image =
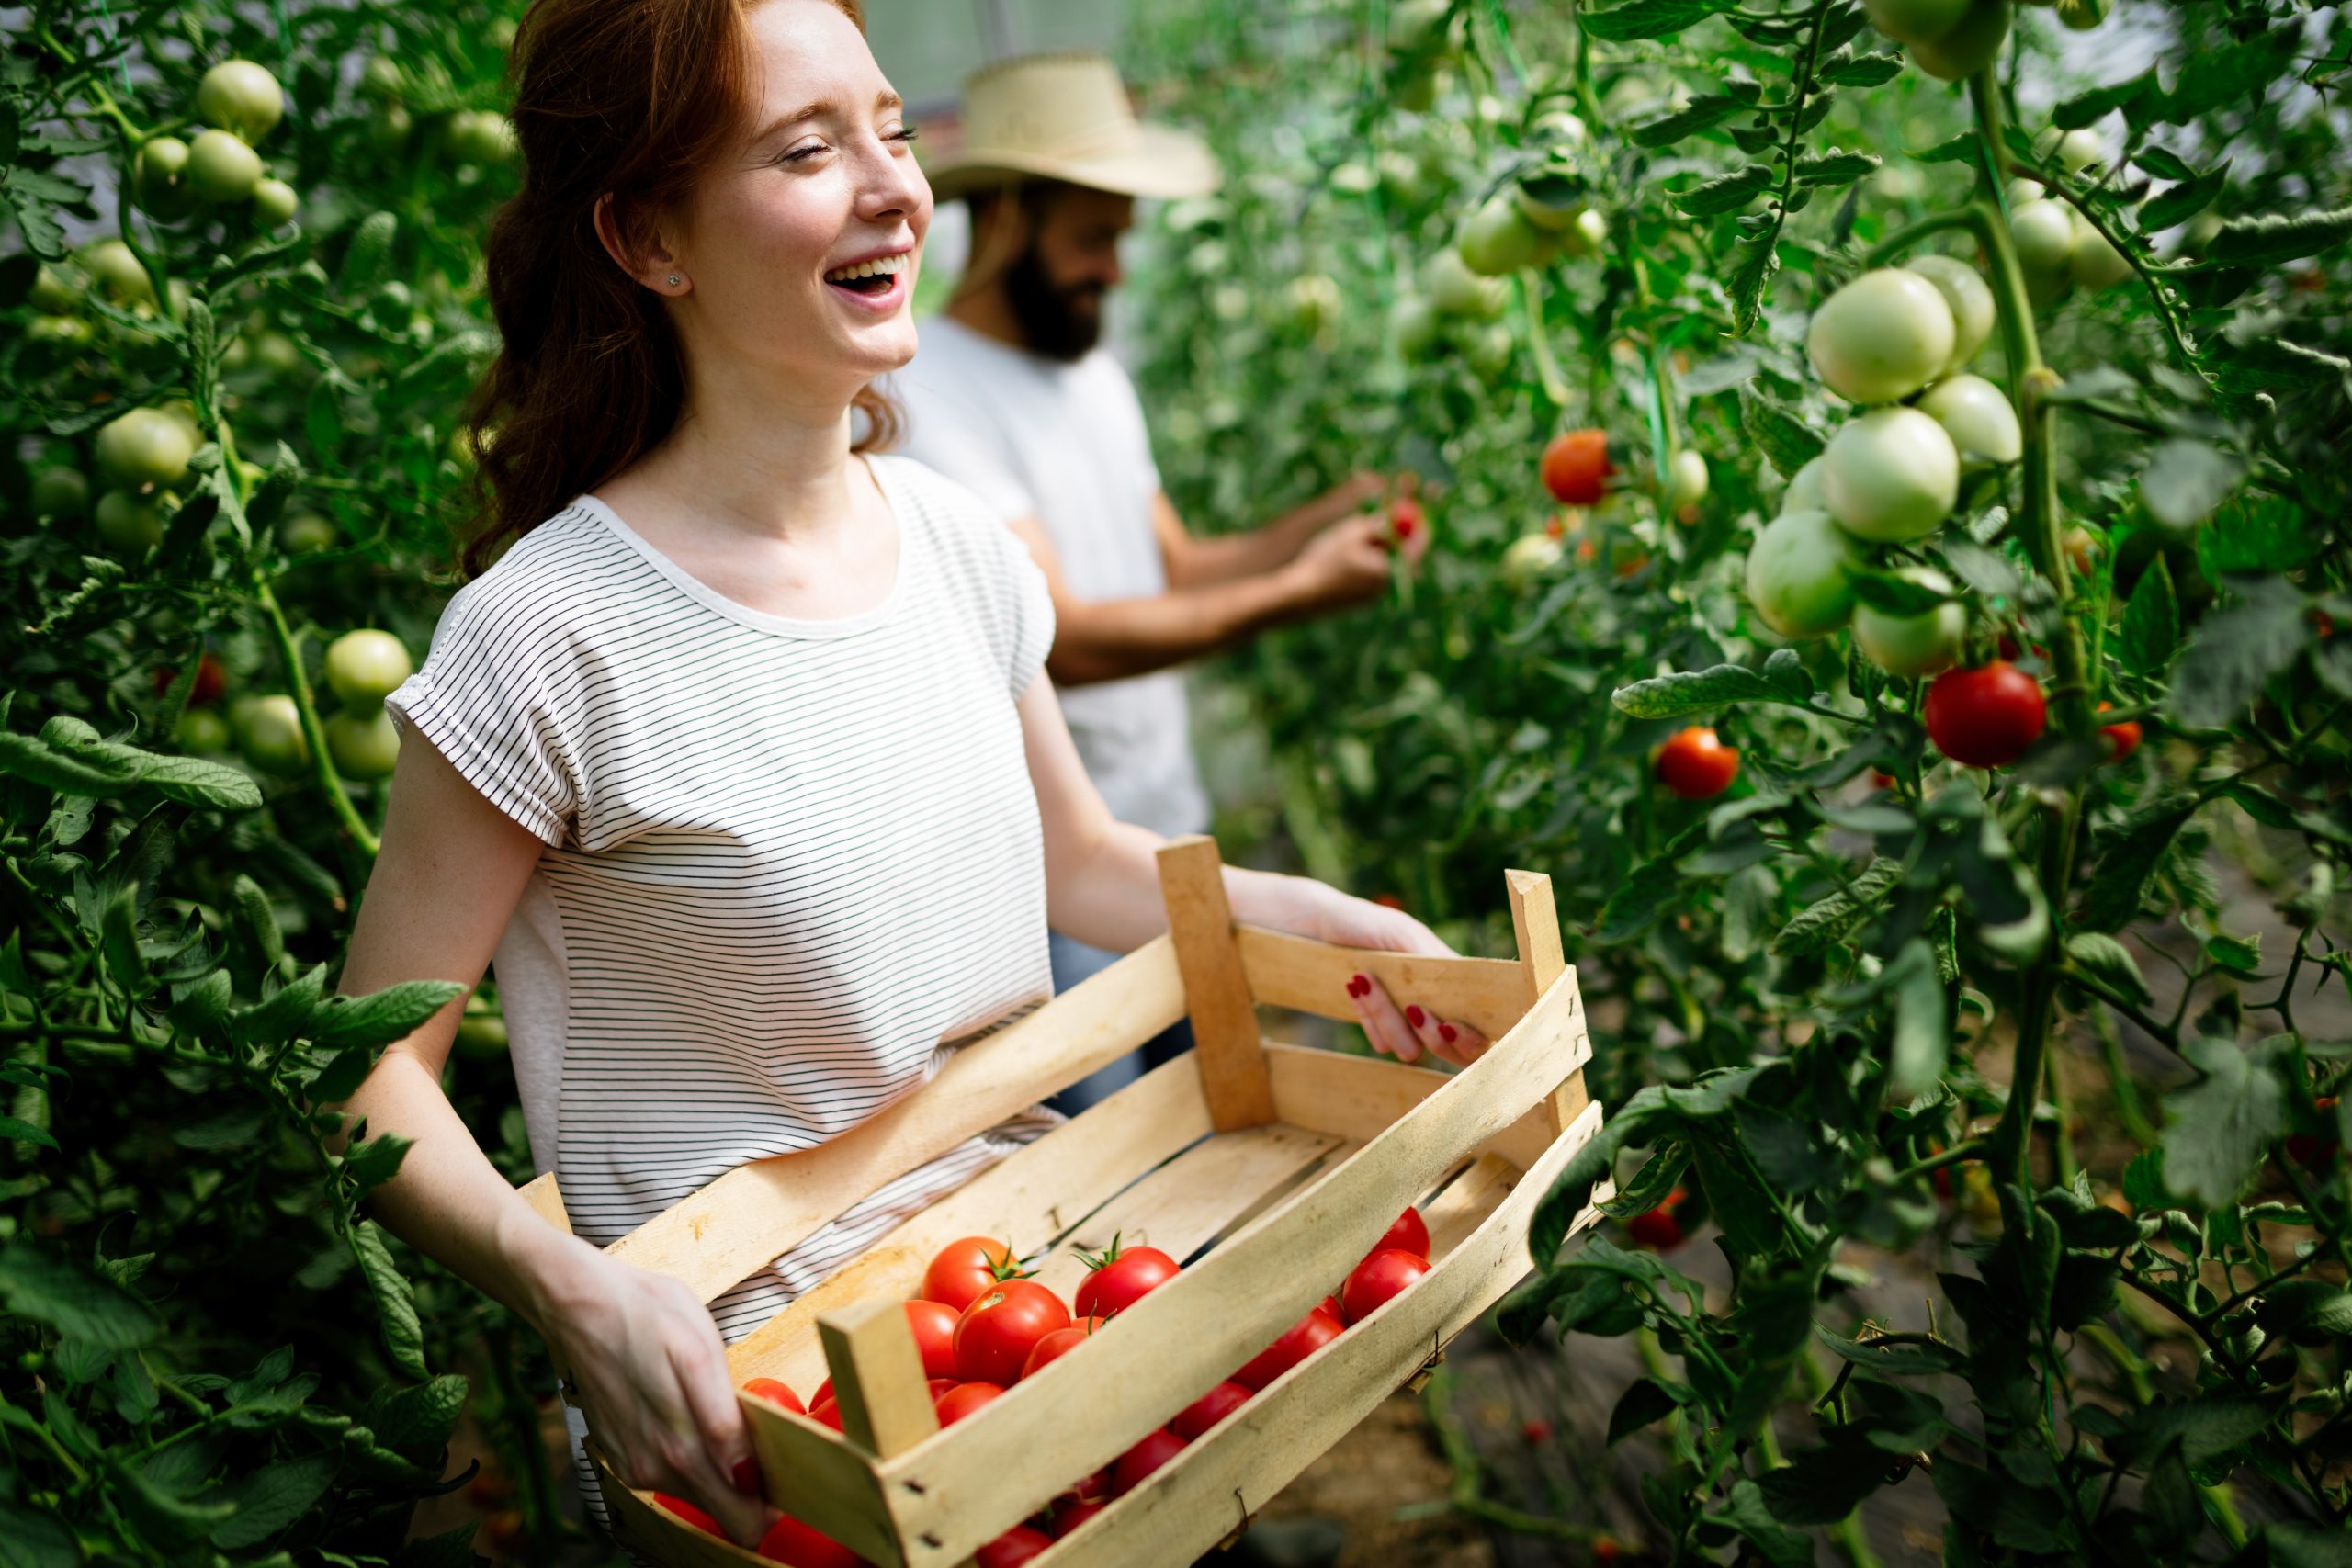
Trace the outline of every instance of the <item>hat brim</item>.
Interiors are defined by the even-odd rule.
[[[953,200],[975,189],[1030,178],[1047,178],[1115,194],[1155,199],[1174,199],[1208,195],[1221,185],[1222,173],[1204,143],[1192,134],[1163,126],[1139,123],[1123,147],[1061,155],[1030,150],[967,145],[927,175],[935,200]]]

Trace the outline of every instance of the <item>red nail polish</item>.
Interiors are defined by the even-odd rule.
[[[1441,1039],[1449,1043],[1455,1042],[1458,1037],[1458,1032],[1455,1027],[1449,1023],[1441,1023],[1439,1030]]]
[[[1406,1010],[1408,1021],[1412,1027],[1419,1029],[1424,1026],[1426,1016],[1421,1009],[1417,1005],[1409,1005]]]
[[[1349,987],[1351,994],[1359,998],[1368,996],[1372,987],[1369,978],[1360,973],[1350,977]]]

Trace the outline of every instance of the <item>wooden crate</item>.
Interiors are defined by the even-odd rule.
[[[1233,922],[1213,840],[1173,841],[1159,855],[1170,931],[1016,1024],[960,1051],[926,1088],[825,1146],[740,1168],[612,1246],[614,1257],[681,1278],[710,1301],[885,1183],[1124,1055],[1189,1013],[1198,1048],[1046,1134],[913,1218],[729,1349],[733,1379],[776,1376],[804,1393],[831,1376],[845,1432],[742,1398],[770,1501],[888,1568],[949,1568],[1129,1448],[1272,1341],[1336,1286],[1408,1203],[1421,1204],[1432,1236],[1430,1274],[1289,1372],[1037,1561],[1053,1568],[1182,1564],[1236,1533],[1261,1505],[1402,1384],[1532,1269],[1526,1229],[1535,1202],[1601,1121],[1581,1081],[1590,1050],[1574,973],[1564,965],[1548,877],[1509,873],[1520,959],[1424,958],[1344,949]],[[936,1248],[967,1234],[1005,1237],[1066,1300],[1091,1252],[1118,1235],[1163,1248],[1184,1270],[1033,1378],[946,1430],[938,1427],[904,1311]],[[1477,1026],[1496,1043],[1473,1067],[1452,1073],[1264,1041],[1255,1010],[1264,1005],[1351,1020],[1344,987],[1352,973],[1376,976],[1396,998]],[[590,1435],[590,1452],[622,1539],[672,1568],[752,1568],[758,1556],[685,1525],[620,1483]],[[566,1223],[551,1176],[524,1189],[541,1214]]]

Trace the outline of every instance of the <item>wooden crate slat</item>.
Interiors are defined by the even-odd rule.
[[[957,1190],[898,1226],[850,1263],[729,1349],[730,1374],[738,1383],[755,1376],[778,1377],[805,1396],[826,1373],[817,1339],[818,1314],[871,1299],[902,1300],[916,1293],[932,1256],[948,1242],[971,1234],[1003,1237],[1023,1257],[1045,1246],[1147,1171],[1210,1132],[1207,1108],[1193,1064],[1182,1059],[1167,1064],[988,1169]]]
[[[1086,1341],[992,1404],[880,1467],[886,1499],[918,1568],[955,1562],[1015,1522],[1060,1485],[1102,1466],[1275,1338],[1342,1279],[1403,1207],[1422,1195],[1428,1174],[1466,1156],[1547,1096],[1590,1055],[1580,1000],[1572,973],[1549,987],[1509,1034],[1337,1169],[1265,1215],[1122,1314],[1123,1342]],[[1117,1405],[1098,1404],[1085,1425],[1067,1420],[1072,1403],[1110,1376],[1115,1356],[1122,1393]],[[1160,1347],[1155,1357],[1137,1362],[1126,1348],[1139,1341]]]
[[[1430,1236],[1430,1258],[1441,1262],[1478,1228],[1520,1182],[1520,1168],[1497,1154],[1485,1154],[1421,1211]]]
[[[1194,1058],[1216,1128],[1221,1132],[1266,1123],[1275,1119],[1250,983],[1240,954],[1223,880],[1223,863],[1214,839],[1193,834],[1163,843],[1157,856],[1164,900],[1195,1043]]]
[[[1348,949],[1245,924],[1238,929],[1238,942],[1250,988],[1260,1005],[1281,1007],[1353,1023],[1356,1018],[1344,989],[1351,976],[1362,972],[1381,982],[1396,999],[1414,1001],[1440,1017],[1470,1022],[1491,1039],[1507,1032],[1526,1010],[1530,999],[1521,964],[1510,961],[1470,958],[1438,958]]]
[[[708,1303],[883,1186],[1132,1050],[1182,1016],[1183,997],[1170,943],[1158,939],[1057,998],[1056,1004],[957,1051],[927,1085],[855,1128],[813,1149],[740,1167],[615,1244],[607,1251],[626,1262],[683,1280]]]
[[[1188,1446],[1154,1474],[1149,1484],[1122,1499],[1035,1560],[1037,1568],[1139,1568],[1143,1565],[1188,1562],[1220,1540],[1397,1389],[1399,1364],[1411,1369],[1476,1318],[1531,1270],[1526,1232],[1534,1206],[1558,1172],[1602,1124],[1597,1106],[1424,1279],[1327,1349],[1271,1384],[1208,1436]],[[919,1544],[909,1555],[910,1568],[935,1568],[956,1562],[956,1539],[947,1539],[936,1553]],[[1589,1206],[1576,1224],[1589,1226],[1599,1211]]]
[[[1279,1119],[1283,1122],[1358,1140],[1373,1138],[1452,1078],[1453,1074],[1335,1050],[1268,1042],[1264,1047]],[[1485,1145],[1523,1170],[1555,1139],[1553,1104],[1540,1104]],[[1577,1098],[1582,1095],[1580,1071],[1574,1078]]]
[[[898,1564],[900,1553],[888,1534],[872,1471],[841,1443],[812,1441],[835,1435],[802,1418],[763,1410],[766,1420],[752,1427],[753,1447],[764,1476],[786,1478],[781,1485],[771,1479],[769,1495],[794,1514],[877,1563]],[[593,1436],[586,1446],[616,1532],[672,1568],[726,1568],[767,1562],[753,1551],[702,1531],[657,1507],[649,1493],[636,1492],[623,1484]],[[779,1429],[812,1438],[809,1445],[776,1440]]]
[[[1507,890],[1526,994],[1532,998],[1542,994],[1566,968],[1550,879],[1541,874],[1514,870],[1506,873]],[[1539,1119],[1540,1135],[1546,1141],[1555,1138],[1578,1118],[1589,1100],[1580,1074],[1558,1086],[1547,1101],[1545,1115]]]
[[[1182,1260],[1323,1165],[1340,1139],[1272,1123],[1219,1135],[1200,1144],[1141,1179],[1070,1231],[1039,1268],[1038,1278],[1068,1302],[1087,1271],[1080,1254],[1102,1251],[1117,1235],[1129,1245],[1152,1245]]]

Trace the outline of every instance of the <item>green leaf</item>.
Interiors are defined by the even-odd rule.
[[[2267,1547],[2269,1568],[2352,1568],[2352,1536],[2340,1524],[2334,1526],[2309,1524],[2290,1520],[2272,1520],[2262,1525],[2256,1533]]]
[[[1876,899],[1901,883],[1905,868],[1900,861],[1883,857],[1875,859],[1851,880],[1852,896],[1842,888],[1823,897],[1791,919],[1771,942],[1770,951],[1778,957],[1802,957],[1819,953],[1838,943],[1850,928],[1878,907]]]
[[[1946,998],[1930,949],[1923,939],[1912,938],[1884,972],[1884,982],[1894,996],[1888,1092],[1891,1101],[1900,1104],[1930,1093],[1941,1079],[1949,1047]]]
[[[2235,220],[2226,222],[2205,248],[2205,261],[2214,265],[2251,266],[2316,256],[2352,237],[2352,207],[2331,211]]]
[[[314,966],[264,1002],[238,1010],[228,1020],[229,1033],[237,1043],[248,1045],[286,1041],[306,1035],[311,1021],[322,1007],[326,970],[323,964]]]
[[[134,1349],[153,1342],[161,1331],[161,1321],[144,1302],[115,1284],[77,1267],[51,1258],[21,1243],[0,1251],[0,1298],[13,1314],[50,1325],[61,1334],[106,1349]]]
[[[1856,1366],[1886,1376],[1919,1376],[1962,1371],[1966,1368],[1966,1355],[1956,1347],[1935,1341],[1924,1343],[1873,1344],[1846,1337],[1816,1324],[1814,1328],[1815,1337],[1833,1352]]]
[[[344,423],[335,388],[331,380],[322,378],[313,383],[307,399],[305,412],[305,431],[315,460],[330,462],[335,457],[344,438]]]
[[[2352,1291],[2328,1280],[2305,1278],[2281,1281],[2265,1290],[2256,1308],[2256,1322],[2269,1333],[2300,1333],[2333,1337],[2352,1336]]]
[[[1686,217],[1700,218],[1723,215],[1743,208],[1773,184],[1773,172],[1767,164],[1753,163],[1671,195],[1670,198]]]
[[[355,299],[373,288],[382,276],[397,231],[397,219],[390,211],[378,211],[359,223],[345,251],[336,276],[336,290],[347,299]]]
[[[1736,98],[1722,95],[1705,95],[1696,97],[1680,109],[1635,125],[1628,130],[1627,138],[1639,147],[1653,148],[1667,146],[1683,138],[1712,128],[1741,111],[1744,106]]]
[[[1645,1376],[1630,1385],[1612,1411],[1606,1438],[1607,1444],[1613,1447],[1624,1438],[1657,1422],[1679,1408],[1679,1402],[1657,1382]]]
[[[1883,162],[1878,155],[1863,152],[1849,152],[1832,147],[1823,153],[1802,155],[1796,163],[1796,177],[1801,186],[1829,187],[1844,186],[1874,173]]]
[[[0,1498],[0,1568],[78,1568],[85,1559],[73,1533],[50,1512],[30,1510],[14,1502]]]
[[[345,1158],[345,1168],[354,1177],[363,1193],[380,1186],[395,1175],[412,1140],[387,1134],[368,1140],[353,1147]]]
[[[1604,11],[1582,11],[1577,18],[1582,30],[1590,38],[1609,41],[1624,41],[1657,38],[1677,33],[1718,13],[1723,7],[1719,0],[1634,0],[1630,3]]]
[[[1740,388],[1741,421],[1743,431],[1783,478],[1792,477],[1799,468],[1821,454],[1826,444],[1795,412],[1750,383]]]
[[[1760,233],[1743,235],[1736,243],[1726,286],[1734,307],[1735,333],[1744,335],[1751,330],[1759,316],[1762,295],[1780,268],[1776,226]]]
[[[2194,800],[2182,800],[2151,811],[2118,839],[2104,847],[2076,923],[2088,930],[2113,932],[2137,919],[2147,881],[2155,873],[2168,846],[2197,808]]]
[[[1928,164],[1951,162],[1973,163],[1977,155],[1978,140],[1973,132],[1963,132],[1913,155],[1913,161]]]
[[[449,1002],[463,995],[468,987],[447,981],[403,981],[362,998],[334,996],[324,998],[311,1021],[308,1032],[319,1044],[331,1047],[349,1045],[383,1046],[413,1033]]]
[[[277,1461],[231,1483],[220,1495],[236,1506],[236,1513],[211,1530],[212,1545],[232,1551],[256,1545],[291,1526],[323,1495],[334,1477],[335,1461],[328,1455],[313,1454]]]
[[[2142,476],[2140,488],[2143,502],[2157,521],[2176,529],[2191,528],[2211,514],[2236,487],[2243,473],[2238,464],[2209,443],[2187,438],[2173,438],[2161,443],[2152,452]]]
[[[2285,497],[2257,498],[2241,494],[2222,506],[2196,535],[2198,565],[2210,580],[2219,582],[2225,575],[2280,575],[2307,561],[2321,547],[2321,531],[2307,526],[2301,507]]]
[[[458,1374],[447,1374],[385,1397],[369,1413],[369,1423],[381,1443],[396,1451],[439,1451],[447,1442],[461,1413],[469,1389],[468,1378]]]
[[[260,1105],[231,1106],[193,1123],[175,1129],[171,1137],[176,1145],[191,1150],[209,1151],[240,1148],[251,1144],[267,1122],[267,1109]]]
[[[1790,700],[1786,692],[1758,672],[1740,665],[1720,664],[1702,671],[1675,672],[1638,682],[1612,692],[1611,704],[1632,718],[1653,720],[1668,719],[1718,711],[1749,701],[1784,702]]]
[[[136,884],[119,887],[106,904],[101,923],[101,948],[107,974],[129,996],[142,997],[154,986],[141,952],[137,931],[139,899]]]
[[[2150,95],[2161,96],[2161,89],[2153,68],[2140,75],[2120,83],[2095,88],[2058,103],[2050,113],[2052,124],[2065,130],[2087,127],[2114,110],[2127,108]]]
[[[2169,570],[2161,552],[2153,558],[2133,589],[2123,613],[2117,647],[2118,654],[2127,671],[2144,677],[2158,677],[2167,669],[2179,648],[2180,627],[2177,599]]]
[[[394,1264],[377,1224],[369,1221],[357,1223],[350,1232],[350,1241],[363,1274],[377,1302],[384,1344],[395,1366],[409,1377],[422,1380],[429,1374],[424,1359],[421,1325],[409,1282]]]
[[[2259,1168],[2272,1143],[2289,1130],[2289,1093],[2267,1053],[2242,1049],[2233,1042],[2199,1039],[2186,1043],[2181,1054],[2205,1075],[2199,1082],[2165,1098],[2169,1118],[2161,1136],[2165,1184],[2183,1197],[2214,1209],[2233,1202]]]
[[[2226,609],[2209,615],[2181,655],[2174,683],[2171,707],[2182,724],[2194,728],[2218,728],[2230,724],[2253,703],[2266,682],[2293,661],[2312,637],[2301,598],[2284,584],[2262,584]]]
[[[1838,1523],[1884,1483],[1890,1469],[1886,1457],[1847,1428],[1830,1428],[1827,1444],[1790,1453],[1787,1465],[1765,1473],[1757,1483],[1774,1517],[1786,1524],[1801,1527]]]
[[[2071,964],[2107,984],[2109,988],[2135,1005],[2145,1004],[2152,998],[2135,958],[2115,937],[2098,931],[2076,931],[2066,939],[2065,949]]]
[[[1606,946],[1623,943],[1641,934],[1668,907],[1683,897],[1690,880],[1679,863],[1692,845],[1691,835],[1684,834],[1662,854],[1640,865],[1611,892],[1597,919],[1592,940]]]
[[[120,793],[134,782],[134,771],[110,760],[103,762],[65,756],[40,739],[0,731],[0,776],[15,776],[60,794],[104,797]]]
[[[1911,579],[1883,571],[1865,570],[1849,573],[1857,599],[1873,608],[1894,615],[1912,616],[1923,615],[1948,602],[1948,596]]]
[[[2142,231],[2153,234],[2184,222],[2213,203],[2225,186],[2230,165],[2226,162],[2211,170],[2183,181],[2147,200],[2139,210],[2139,220]]]
[[[1742,1478],[1732,1486],[1725,1507],[1706,1517],[1706,1523],[1723,1526],[1747,1540],[1772,1568],[1814,1568],[1815,1558],[1811,1538],[1776,1522],[1756,1481]],[[1785,1376],[1785,1369],[1777,1369],[1779,1375]]]
[[[1874,86],[1892,80],[1902,72],[1902,61],[1899,55],[1889,53],[1875,53],[1855,57],[1836,62],[1818,73],[1821,80],[1842,85]]]

